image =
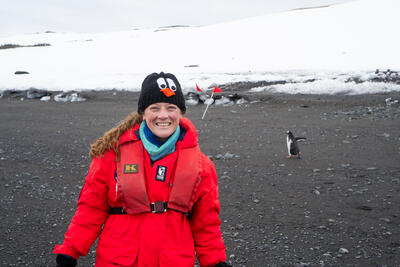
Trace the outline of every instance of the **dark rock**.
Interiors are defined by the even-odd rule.
[[[20,45],[14,44],[3,44],[5,45],[1,45],[0,48],[1,49],[8,49],[21,47]]]
[[[372,209],[372,207],[364,205],[359,205],[361,206],[357,206],[356,209],[364,210],[367,211],[371,211]]]
[[[50,93],[44,90],[34,89],[36,88],[32,88],[27,91],[27,98],[30,99],[39,99],[43,97],[43,96],[47,96],[51,95]]]
[[[23,97],[24,93],[23,91],[15,90],[6,90],[2,92],[2,96],[5,97],[18,98]]]
[[[18,75],[27,74],[31,74],[29,72],[25,71],[17,71],[13,74]]]

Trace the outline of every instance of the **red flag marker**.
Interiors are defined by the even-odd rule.
[[[196,83],[196,90],[199,92],[203,92],[198,86]]]
[[[223,92],[218,86],[215,86],[210,97],[210,100],[212,101],[209,101],[203,114],[202,119],[204,119],[205,115],[210,104],[214,102],[213,99],[213,97],[214,93],[218,93]]]
[[[215,86],[213,92],[214,93],[224,92],[217,86]]]

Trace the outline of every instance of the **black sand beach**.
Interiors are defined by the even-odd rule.
[[[400,104],[386,105],[385,98],[400,99],[400,93],[352,96],[257,94],[247,96],[251,103],[226,107],[211,105],[204,120],[200,120],[205,105],[189,106],[186,115],[198,129],[200,148],[213,159],[219,179],[222,229],[229,261],[235,266],[400,266]],[[56,243],[60,243],[75,210],[77,199],[90,163],[88,155],[90,144],[136,108],[138,95],[134,93],[109,91],[98,93],[88,93],[86,103],[48,103],[9,96],[0,99],[0,209],[0,266],[55,266],[55,257],[51,253]],[[302,154],[302,159],[287,159],[285,136],[282,132],[289,129],[307,139],[299,143]],[[94,245],[88,256],[79,259],[78,266],[90,266],[94,263],[95,249]]]

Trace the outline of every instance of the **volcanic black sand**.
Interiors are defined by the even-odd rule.
[[[400,93],[352,96],[258,94],[248,96],[250,103],[242,105],[224,106],[211,106],[204,120],[200,120],[205,105],[189,106],[186,116],[192,120],[198,129],[200,147],[214,162],[219,178],[222,230],[227,249],[228,261],[235,266],[400,266],[400,108],[398,103],[387,105],[384,99],[400,100]],[[44,102],[4,96],[0,101],[0,237],[0,266],[55,266],[55,257],[51,253],[55,245],[60,243],[76,208],[76,202],[90,163],[88,152],[91,143],[136,108],[138,94],[110,91],[86,94],[87,101],[82,103],[68,103]],[[299,143],[303,158],[287,159],[285,135],[281,132],[290,129],[297,136],[305,136],[306,140]],[[79,259],[79,266],[91,266],[95,256],[95,244],[88,255]]]

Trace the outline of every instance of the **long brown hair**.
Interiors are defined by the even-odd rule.
[[[114,150],[116,154],[118,160],[119,153],[118,153],[120,138],[124,132],[131,128],[135,125],[142,122],[143,118],[142,114],[135,111],[131,113],[121,122],[119,124],[108,131],[101,137],[96,140],[91,146],[89,154],[90,158],[93,159],[99,156],[103,156],[106,151],[112,149]]]

